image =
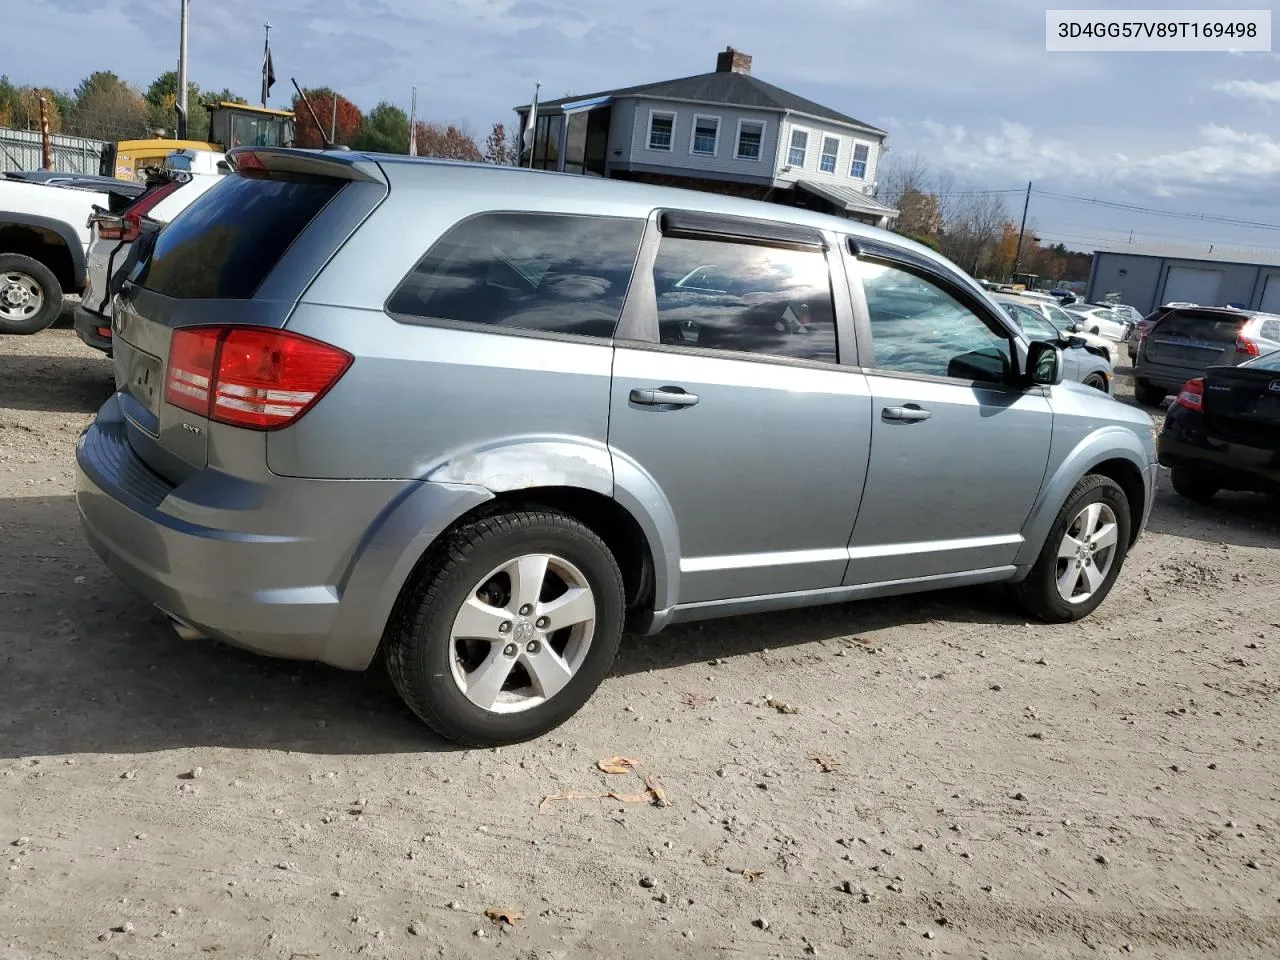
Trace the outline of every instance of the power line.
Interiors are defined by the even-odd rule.
[[[1223,224],[1254,229],[1273,230],[1280,230],[1280,224],[1267,223],[1213,215],[1164,210],[1118,201],[1113,201],[1063,194],[1040,190],[1034,190],[1036,195],[1052,199],[1091,204],[1111,209],[1116,209],[1156,216]]]

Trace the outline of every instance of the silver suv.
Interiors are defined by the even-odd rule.
[[[1156,464],[1148,416],[1063,376],[1058,347],[1029,342],[974,281],[928,250],[889,233],[801,210],[698,193],[496,167],[370,155],[253,149],[236,153],[237,169],[157,234],[115,301],[115,393],[78,442],[78,501],[87,537],[112,570],[166,612],[183,634],[215,637],[265,653],[362,670],[381,652],[404,701],[439,734],[467,744],[502,744],[542,734],[575,713],[607,674],[624,630],[651,632],[685,621],[998,581],[1011,583],[1032,614],[1054,622],[1085,617],[1107,596],[1150,510]]]

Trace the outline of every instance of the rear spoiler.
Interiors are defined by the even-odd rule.
[[[243,146],[231,149],[227,154],[227,163],[240,173],[267,172],[300,173],[345,180],[385,184],[377,164],[365,155],[348,151],[317,151],[292,148],[254,147]]]

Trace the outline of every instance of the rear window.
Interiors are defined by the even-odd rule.
[[[153,254],[136,280],[142,287],[178,299],[249,299],[305,228],[346,183],[340,180],[294,174],[274,175],[231,175],[199,198],[158,235]]]
[[[428,318],[523,330],[612,338],[630,280],[644,226],[642,220],[551,214],[492,213],[475,216],[456,225],[430,249],[387,302],[387,310],[401,319]]]
[[[1160,322],[1154,331],[1163,336],[1178,336],[1203,340],[1231,341],[1236,339],[1248,317],[1225,315],[1219,312],[1195,311],[1180,311],[1173,311]]]

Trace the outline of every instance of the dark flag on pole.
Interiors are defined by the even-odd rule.
[[[261,102],[263,107],[267,106],[270,91],[275,82],[275,77],[269,42],[271,26],[269,22],[265,24],[264,59],[262,69]]]

